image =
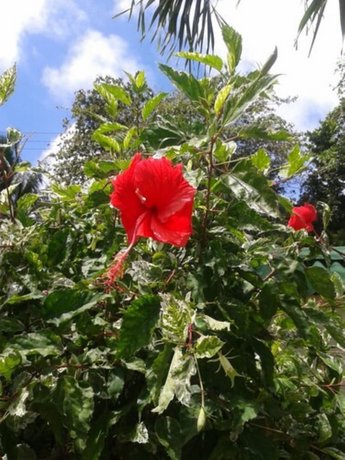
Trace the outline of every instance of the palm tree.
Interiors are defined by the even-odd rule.
[[[191,51],[213,51],[214,45],[214,35],[212,14],[217,15],[215,8],[217,1],[215,0],[183,0],[131,0],[131,5],[127,10],[117,14],[129,13],[131,19],[134,9],[138,10],[137,28],[143,40],[146,36],[147,30],[152,32],[152,40],[157,39],[162,54],[168,51],[169,56],[176,50],[181,51],[187,49]],[[298,27],[296,43],[302,31],[307,30],[310,26],[314,26],[314,30],[309,55],[313,47],[328,0],[305,0],[305,12]],[[340,23],[343,38],[345,34],[345,0],[339,0]],[[147,9],[153,7],[148,29],[146,25]],[[238,4],[242,0],[236,0]]]
[[[40,173],[27,169],[28,163],[21,162],[20,155],[20,140],[13,142],[9,142],[8,136],[0,135],[0,193],[6,193],[11,221],[14,220],[16,205],[19,199],[24,195],[30,193],[37,193],[42,182],[42,176]]]

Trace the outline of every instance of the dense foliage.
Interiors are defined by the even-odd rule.
[[[0,366],[1,394],[0,451],[10,459],[213,459],[345,459],[344,339],[342,312],[345,281],[341,249],[327,247],[327,212],[323,216],[324,232],[320,235],[286,226],[293,208],[290,202],[276,194],[268,177],[270,170],[270,157],[262,148],[249,158],[233,158],[234,143],[223,136],[263,93],[268,94],[276,78],[269,73],[276,57],[274,53],[262,67],[243,78],[236,71],[241,55],[241,38],[231,27],[223,26],[223,35],[228,51],[226,64],[218,56],[186,55],[227,75],[219,90],[206,78],[199,79],[162,64],[161,69],[191,102],[206,126],[205,132],[178,144],[156,150],[157,125],[100,124],[93,138],[109,149],[109,160],[89,160],[83,169],[89,180],[84,185],[51,183],[45,195],[29,194],[19,199],[16,220],[2,219],[0,226]],[[121,277],[117,277],[111,290],[105,281],[115,255],[128,246],[118,211],[108,205],[112,191],[111,178],[127,169],[136,150],[146,157],[167,158],[174,164],[182,164],[184,179],[196,189],[191,237],[186,246],[180,248],[143,237],[131,248]],[[130,107],[132,98],[121,86],[105,84],[99,89],[110,111],[118,100]],[[302,169],[305,159],[295,146],[280,174],[290,178]],[[156,95],[142,106],[142,118],[148,120],[164,96]],[[140,72],[132,85],[144,85],[144,74]]]

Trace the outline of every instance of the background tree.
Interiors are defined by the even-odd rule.
[[[345,213],[345,117],[344,113],[345,107],[345,59],[340,59],[337,65],[336,71],[339,77],[339,81],[335,88],[339,98],[339,103],[337,107],[331,111],[314,131],[307,133],[307,137],[314,159],[303,183],[303,188],[302,200],[312,200],[316,202],[318,201],[329,204],[331,211],[331,217],[329,228],[333,241],[343,245],[345,242],[345,221],[344,217]]]
[[[72,109],[73,118],[65,123],[67,131],[62,137],[60,147],[53,164],[54,174],[66,183],[82,183],[85,179],[84,166],[89,160],[108,161],[120,155],[114,151],[116,139],[124,141],[120,125],[132,127],[132,134],[138,137],[137,147],[143,150],[167,148],[171,145],[182,144],[192,139],[201,139],[206,136],[205,119],[178,89],[170,94],[161,93],[154,96],[154,100],[159,103],[147,118],[144,111],[145,103],[150,108],[150,99],[154,94],[145,82],[139,88],[135,81],[140,73],[126,83],[121,79],[114,79],[110,75],[96,79],[93,90],[81,90],[76,93]],[[288,155],[298,138],[291,125],[275,113],[277,106],[283,103],[289,103],[291,99],[281,100],[272,93],[270,97],[263,93],[261,97],[254,101],[234,124],[222,134],[223,140],[227,140],[234,149],[234,158],[252,155],[260,149],[264,150],[270,158],[272,177],[276,177],[279,169],[286,160]],[[111,92],[104,91],[105,87],[114,91],[124,91],[132,101],[130,106],[118,100],[114,110]],[[220,90],[224,82],[224,76],[211,79],[207,78],[204,81],[213,86],[215,91]],[[243,77],[243,84],[250,81],[250,75]],[[128,151],[135,147],[129,142],[125,147]],[[103,136],[102,125],[106,127],[107,137]],[[140,131],[140,135],[134,134],[133,127]]]
[[[318,128],[308,134],[311,151],[314,155],[314,159],[310,171],[303,185],[303,194],[302,199],[314,202],[320,201],[326,203],[330,206],[332,213],[329,228],[334,240],[341,244],[345,244],[345,133],[345,99],[342,99],[338,106],[327,115]]]
[[[109,151],[102,147],[98,142],[93,139],[92,135],[101,124],[107,122],[116,122],[127,126],[141,123],[141,109],[143,105],[153,94],[152,90],[145,84],[139,88],[135,84],[135,78],[133,79],[134,83],[124,81],[120,78],[116,79],[110,76],[101,76],[96,79],[91,90],[80,90],[75,93],[75,98],[71,110],[72,117],[64,121],[65,134],[62,135],[59,150],[53,159],[52,166],[48,167],[59,179],[66,183],[81,183],[86,179],[82,168],[89,159],[111,159]],[[104,98],[97,89],[103,85],[112,85],[117,86],[128,92],[133,103],[129,106],[120,101],[106,103]]]

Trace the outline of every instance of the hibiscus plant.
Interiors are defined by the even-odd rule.
[[[130,126],[107,122],[99,127],[94,137],[108,149],[112,160],[90,161],[84,167],[89,180],[83,185],[50,183],[46,191],[19,200],[17,218],[0,221],[0,378],[1,388],[0,453],[10,459],[213,459],[345,459],[344,326],[342,315],[345,282],[342,251],[338,249],[335,263],[327,238],[328,215],[314,202],[295,208],[288,199],[277,194],[269,177],[270,157],[262,150],[244,159],[233,157],[237,145],[228,136],[229,129],[258,97],[267,97],[277,78],[269,73],[277,55],[275,51],[262,67],[246,75],[240,74],[241,36],[224,23],[222,31],[228,55],[225,62],[218,56],[182,52],[179,56],[207,66],[219,73],[221,85],[216,89],[208,77],[196,78],[193,74],[161,64],[160,69],[189,100],[204,121],[203,129],[178,142],[161,138],[162,147],[157,149],[157,128],[149,118],[165,95],[156,95],[142,107],[143,124]],[[131,105],[129,93],[114,84],[98,87],[110,115],[115,116],[118,102]],[[281,173],[286,178],[300,172],[307,158],[295,147]],[[129,78],[136,92],[146,83],[141,71]]]

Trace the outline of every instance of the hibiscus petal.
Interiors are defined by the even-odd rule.
[[[112,182],[114,189],[110,197],[110,203],[120,211],[121,220],[127,234],[128,240],[131,243],[134,236],[134,233],[138,219],[147,209],[141,202],[136,193],[134,178],[135,171],[139,164],[143,161],[140,154],[138,152],[133,158],[128,169],[118,175]]]
[[[192,233],[191,218],[193,203],[191,202],[185,205],[178,213],[176,213],[164,222],[161,221],[159,214],[151,216],[151,228],[155,239],[162,242],[171,244],[180,247],[182,247],[186,245]]]
[[[308,231],[315,231],[312,222],[317,221],[317,211],[313,205],[307,203],[307,204],[300,206],[292,208],[292,213],[293,213],[288,222],[288,225],[296,230],[305,229]]]
[[[135,182],[138,192],[143,197],[143,203],[149,208],[154,208],[158,212],[161,222],[163,222],[180,210],[188,203],[193,201],[195,190],[184,178],[182,174],[182,165],[173,166],[171,162],[165,158],[159,159],[149,159],[139,164],[135,172]]]
[[[300,217],[302,219],[306,222],[313,222],[317,220],[317,212],[314,206],[310,204],[305,204],[305,205],[293,208],[293,213]]]

